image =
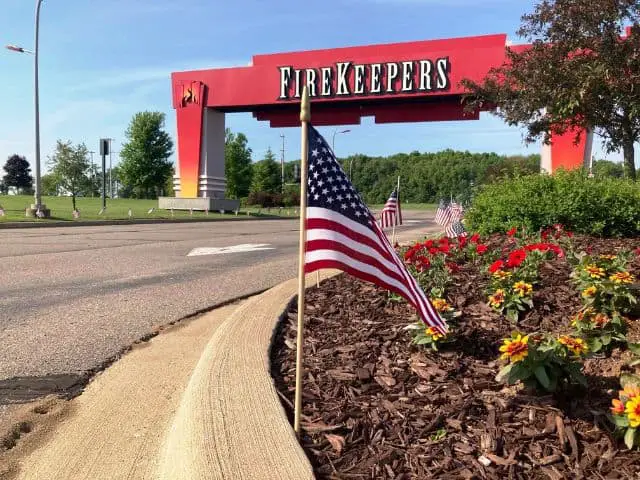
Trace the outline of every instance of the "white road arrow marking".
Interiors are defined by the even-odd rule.
[[[187,256],[217,255],[221,254],[240,253],[265,250],[272,250],[276,247],[269,247],[270,244],[242,244],[228,247],[205,247],[195,248],[190,251]]]

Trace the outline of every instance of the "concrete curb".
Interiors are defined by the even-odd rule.
[[[247,216],[240,215],[238,216],[229,216],[229,218],[195,219],[151,219],[129,220],[105,220],[75,221],[71,220],[65,221],[50,221],[34,222],[30,221],[20,222],[8,222],[4,223],[0,222],[0,229],[55,228],[97,226],[130,225],[185,223],[203,223],[227,221],[268,220],[291,220],[299,217],[254,216],[252,215]]]
[[[314,478],[312,468],[291,427],[270,375],[270,351],[273,334],[284,312],[297,293],[297,278],[283,283],[246,302],[218,328],[205,349],[186,389],[161,453],[158,478],[163,480],[194,479],[210,479],[301,480]],[[323,271],[321,277],[325,279],[338,273],[338,271]],[[308,286],[315,286],[315,274],[308,277]]]

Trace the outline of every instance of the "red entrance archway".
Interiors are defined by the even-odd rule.
[[[175,183],[177,196],[184,198],[206,197],[224,199],[224,115],[228,112],[252,112],[258,120],[267,121],[274,127],[289,127],[299,125],[299,100],[302,85],[306,84],[310,90],[314,125],[335,125],[358,124],[363,116],[373,116],[376,123],[469,120],[478,120],[481,112],[465,113],[461,101],[464,92],[459,82],[466,77],[480,82],[492,67],[500,66],[505,60],[507,35],[495,35],[354,47],[254,56],[251,65],[245,67],[179,72],[172,74],[173,104],[177,112],[178,159]],[[559,167],[572,168],[583,165],[591,154],[591,135],[583,135],[581,144],[574,145],[572,135],[553,139],[552,146],[543,148],[543,168],[551,173]]]

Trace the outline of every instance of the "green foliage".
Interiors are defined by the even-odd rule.
[[[560,171],[552,176],[544,175],[530,175],[507,180],[484,186],[475,197],[471,209],[465,214],[470,228],[485,233],[503,232],[514,226],[523,226],[530,232],[535,232],[550,225],[561,224],[576,232],[606,237],[636,236],[640,234],[640,185],[630,181],[611,178],[588,178],[584,171],[577,170],[569,172]]]
[[[264,192],[251,192],[247,198],[246,204],[258,206],[266,208],[279,207],[283,205],[282,195],[278,193]]]
[[[76,197],[86,191],[90,185],[90,181],[88,174],[90,170],[89,153],[84,144],[78,144],[74,147],[71,141],[63,142],[58,139],[54,153],[49,159],[49,164],[55,184],[62,190],[71,195],[73,208],[76,209]]]
[[[54,196],[58,194],[58,185],[57,180],[55,175],[50,173],[48,174],[42,175],[41,180],[41,195],[47,195]]]
[[[589,0],[547,0],[537,2],[533,12],[522,17],[522,25],[517,34],[532,44],[530,49],[508,50],[508,61],[499,67],[492,69],[480,84],[467,79],[462,83],[471,93],[468,105],[470,109],[483,108],[487,103],[499,107],[494,113],[513,125],[527,127],[527,140],[533,141],[541,137],[548,141],[551,133],[574,133],[586,128],[594,129],[602,138],[608,151],[623,150],[625,174],[628,178],[635,179],[634,143],[640,139],[640,93],[637,87],[637,79],[640,74],[640,0],[611,0],[604,2]],[[631,26],[629,37],[621,38],[625,26]]]
[[[234,134],[228,127],[225,132],[225,166],[226,188],[226,194],[228,198],[237,198],[246,197],[249,193],[252,180],[252,171],[251,155],[252,151],[248,146],[248,141],[246,136],[242,133]]]
[[[520,382],[532,390],[544,392],[553,392],[565,384],[577,383],[586,386],[586,381],[582,371],[582,364],[580,360],[587,350],[582,339],[565,336],[558,338],[547,335],[533,335],[523,336],[517,332],[509,339],[505,339],[503,345],[500,349],[503,359],[509,360],[509,364],[503,368],[497,376],[495,380],[511,385]]]
[[[4,170],[6,173],[3,178],[3,184],[5,188],[13,187],[16,188],[19,193],[31,190],[33,186],[33,179],[31,175],[31,168],[26,158],[15,153],[8,158],[4,166]]]
[[[164,131],[165,114],[160,112],[152,112],[146,111],[135,114],[125,134],[127,141],[123,146],[120,154],[123,161],[119,164],[122,183],[133,191],[134,195],[140,198],[155,198],[161,193],[167,181],[172,175],[172,164],[169,159],[173,152],[173,142],[168,133]]]
[[[622,164],[613,162],[608,160],[598,160],[593,163],[593,172],[596,177],[603,177],[624,178],[624,169]]]
[[[281,168],[277,161],[276,163],[275,157],[270,148],[269,148],[264,159],[254,164],[251,187],[251,193],[266,192],[274,194],[281,193],[282,189],[281,180]]]
[[[505,177],[515,176],[518,172],[537,173],[540,169],[540,156],[522,157],[506,157],[491,153],[476,154],[451,150],[447,150],[436,153],[427,153],[413,152],[409,154],[397,154],[387,157],[370,157],[363,155],[355,155],[342,160],[342,167],[348,175],[351,169],[352,181],[368,204],[383,204],[387,200],[390,193],[396,185],[397,177],[401,176],[401,187],[400,194],[402,202],[417,203],[436,203],[442,198],[453,196],[463,203],[470,200],[474,187]]]

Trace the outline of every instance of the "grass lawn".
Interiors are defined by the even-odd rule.
[[[80,220],[128,220],[128,210],[131,209],[133,219],[163,219],[180,218],[197,220],[228,217],[234,213],[223,214],[210,212],[208,216],[203,212],[194,211],[192,216],[186,211],[175,210],[173,216],[169,210],[157,210],[157,200],[126,199],[107,199],[107,209],[102,215],[98,214],[102,205],[101,197],[89,198],[76,198],[76,204],[80,214]],[[18,195],[4,196],[0,195],[0,206],[4,209],[5,215],[0,218],[0,222],[29,221],[35,220],[25,216],[25,211],[34,201],[33,196]],[[42,201],[51,211],[51,218],[43,221],[73,221],[71,197],[43,197]],[[293,216],[297,213],[293,208],[273,209],[243,208],[239,216],[247,217],[247,212],[254,216]],[[151,214],[147,213],[151,208],[155,208]]]

